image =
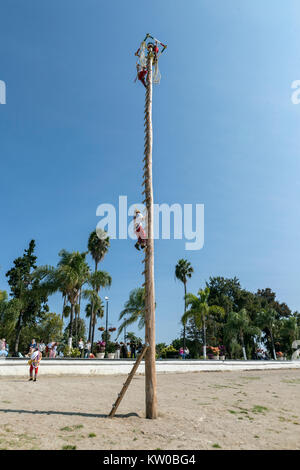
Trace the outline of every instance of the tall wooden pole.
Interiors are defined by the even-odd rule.
[[[146,399],[146,418],[154,419],[157,418],[156,372],[156,368],[155,359],[156,355],[155,346],[155,299],[154,276],[154,251],[153,228],[153,196],[152,173],[152,70],[154,54],[150,46],[147,57],[147,84],[145,104],[145,131],[144,172],[145,200],[147,211],[147,245],[145,251],[145,268],[144,272],[145,276],[145,342],[148,347],[145,357],[145,377]]]

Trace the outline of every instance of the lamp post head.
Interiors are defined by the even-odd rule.
[[[106,296],[105,299],[107,301],[110,299]]]

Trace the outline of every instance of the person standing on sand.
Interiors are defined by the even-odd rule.
[[[35,382],[37,381],[37,377],[39,365],[42,358],[42,354],[39,350],[38,347],[31,355],[31,357],[28,363],[30,366],[30,376],[29,381],[33,381]],[[34,378],[33,377],[33,370],[35,371]]]

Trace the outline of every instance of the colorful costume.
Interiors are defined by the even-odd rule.
[[[134,219],[135,233],[138,239],[136,244],[135,245],[136,249],[140,250],[140,246],[143,250],[146,246],[147,240],[147,237],[143,227],[142,224],[144,217],[139,210],[136,210],[135,213]]]
[[[147,34],[135,54],[138,58],[137,67],[137,76],[135,80],[140,80],[147,89],[146,76],[148,72],[147,67],[147,59],[146,55],[147,51],[151,52],[153,59],[153,66],[154,68],[152,80],[154,84],[159,84],[161,79],[161,75],[158,66],[158,60],[161,54],[163,53],[167,46],[160,42],[160,41],[149,34]],[[153,40],[153,42],[147,42],[149,38]],[[159,50],[161,46],[161,51]]]
[[[141,81],[145,88],[147,88],[146,79],[147,72],[147,68],[144,66],[143,68],[141,65],[137,64],[137,75],[135,81],[137,80],[137,79]]]
[[[29,361],[28,362],[29,366],[30,364],[30,378],[29,380],[34,380],[35,382],[37,377],[39,365],[42,358],[42,353],[38,350],[37,350],[33,352]],[[33,379],[33,369],[35,372],[35,378]]]

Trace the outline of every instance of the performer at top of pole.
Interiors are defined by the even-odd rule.
[[[160,83],[161,75],[158,66],[158,59],[162,53],[163,53],[167,46],[160,42],[160,41],[149,34],[147,34],[135,54],[139,58],[136,64],[137,72],[135,82],[139,79],[146,89],[147,87],[146,77],[148,72],[147,68],[146,57],[146,51],[152,50],[154,58],[153,59],[153,64],[154,68],[153,75],[153,83],[158,84]],[[154,42],[145,42],[150,38]]]

